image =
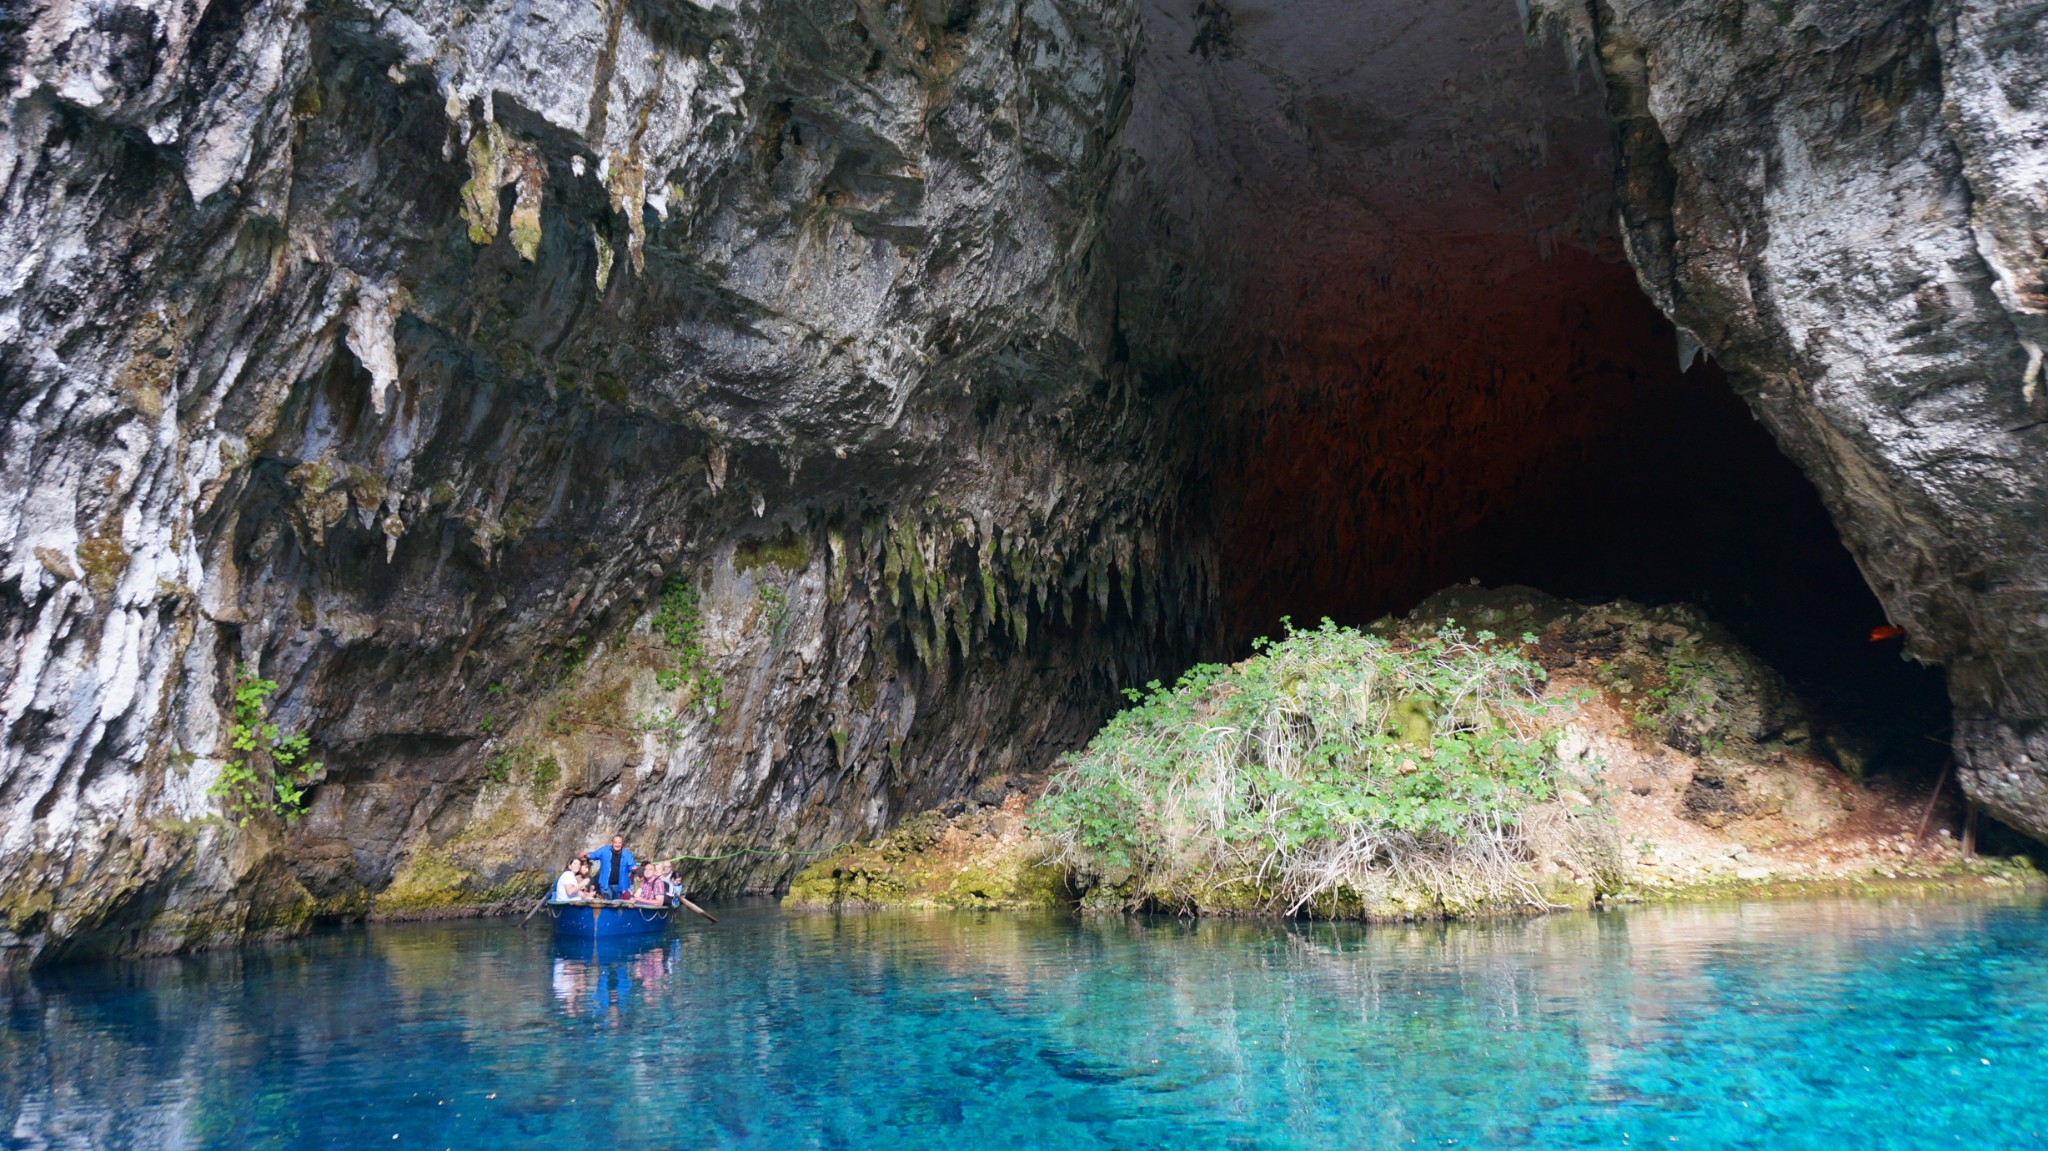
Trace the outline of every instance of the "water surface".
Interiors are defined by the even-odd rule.
[[[968,915],[791,916],[761,905],[630,947],[556,944],[543,923],[524,933],[509,921],[355,929],[224,955],[58,969],[0,991],[0,1147],[129,1148],[796,1149],[1577,1147],[1814,1148],[2042,1148],[2048,1080],[2048,912],[2030,901],[2008,905],[1838,902],[1644,910],[1500,924],[1385,928]]]

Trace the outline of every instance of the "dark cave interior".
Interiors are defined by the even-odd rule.
[[[1228,52],[1203,51],[1202,32],[1173,4],[1147,4],[1151,74],[1128,133],[1155,183],[1176,258],[1230,279],[1236,293],[1218,316],[1196,491],[1214,514],[1221,557],[1225,645],[1234,656],[1281,619],[1365,624],[1454,583],[1524,584],[1563,598],[1696,603],[1787,676],[1823,726],[1858,735],[1871,770],[1933,777],[1947,761],[1949,708],[1942,671],[1901,661],[1898,641],[1870,642],[1887,620],[1812,487],[1709,358],[1680,369],[1678,333],[1644,294],[1624,253],[1614,199],[1616,150],[1599,89],[1556,44],[1530,43],[1511,6],[1455,0],[1418,9],[1408,0],[1304,8],[1249,0],[1235,6]]]
[[[1640,291],[1627,264],[1567,246],[1524,266],[1505,284],[1459,283],[1455,263],[1439,261],[1397,282],[1436,285],[1436,290],[1334,294],[1303,309],[1292,338],[1274,342],[1255,393],[1243,396],[1209,476],[1221,521],[1226,620],[1234,647],[1276,629],[1281,616],[1361,625],[1453,583],[1523,584],[1569,599],[1697,603],[1787,676],[1823,725],[1862,744],[1875,771],[1929,778],[1944,764],[1948,707],[1941,671],[1900,660],[1897,641],[1871,642],[1886,616],[1837,535],[1816,491],[1773,442],[1716,365],[1704,357],[1682,372],[1676,332]]]

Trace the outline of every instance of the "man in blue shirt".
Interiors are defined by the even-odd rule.
[[[618,899],[630,882],[630,877],[637,863],[631,852],[626,849],[623,835],[614,835],[609,845],[591,851],[588,856],[596,866],[595,883],[607,899]]]

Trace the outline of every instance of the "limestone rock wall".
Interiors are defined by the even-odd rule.
[[[1850,549],[1916,657],[1946,665],[1956,714],[1954,741],[1964,787],[1992,813],[2038,836],[2048,834],[2048,407],[2041,360],[2048,309],[2048,150],[2048,7],[2019,1],[1659,0],[1625,5],[1564,0],[1537,6],[1602,77],[1621,148],[1620,203],[1626,240],[1646,291],[1682,326],[1685,357],[1701,347],[1728,367],[1757,413],[1822,492]]]
[[[171,948],[363,909],[391,881],[416,905],[494,897],[614,826],[661,847],[806,848],[885,826],[899,810],[1029,765],[1088,731],[1108,697],[1204,611],[1202,551],[1173,545],[1156,443],[1171,399],[1138,397],[1112,364],[1112,290],[1096,220],[1131,79],[1134,12],[1112,1],[866,4],[408,0],[396,5],[138,0],[89,7],[41,0],[10,10],[0,61],[0,628],[0,948],[40,956],[76,947]],[[233,826],[210,791],[226,759],[229,681],[242,663],[280,683],[270,717],[310,736],[325,770],[305,820]],[[701,590],[700,642],[729,686],[721,709],[659,679],[678,657],[644,622],[670,579]],[[707,884],[771,883],[792,857],[743,854],[707,867]]]

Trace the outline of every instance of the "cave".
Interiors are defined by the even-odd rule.
[[[0,16],[0,1089],[11,1146],[568,1147],[1977,1145],[2048,1090],[2048,249],[2048,1],[1953,0],[8,0]]]
[[[1234,276],[1238,292],[1220,312],[1195,482],[1216,523],[1225,651],[1242,654],[1249,639],[1324,618],[1359,627],[1455,583],[1524,584],[1568,599],[1695,603],[1775,666],[1843,737],[1862,744],[1874,770],[1898,770],[1929,786],[1944,764],[1949,711],[1941,671],[1902,659],[1897,641],[1871,637],[1889,622],[1810,480],[1784,455],[1719,363],[1652,303],[1625,254],[1613,191],[1616,144],[1597,77],[1557,41],[1530,40],[1512,12],[1492,4],[1310,6],[1156,4],[1147,7],[1148,60],[1132,134],[1190,214],[1179,231],[1147,236],[1195,265],[1195,277]]]
[[[302,10],[256,0],[172,18],[143,2],[73,19],[32,4],[18,51],[0,52],[12,165],[0,211],[4,573],[0,571],[0,886],[14,892],[0,949],[41,959],[83,948],[172,951],[330,920],[498,906],[534,865],[611,826],[674,843],[709,892],[779,891],[816,852],[878,836],[926,812],[1017,800],[1147,682],[1246,652],[1288,620],[1370,625],[1454,584],[1527,585],[1573,602],[1695,603],[1781,672],[1869,770],[1927,789],[1945,770],[1976,806],[2031,836],[2048,836],[2048,398],[2043,369],[2037,41],[2012,6],[1595,4],[1579,0],[986,0],[460,4]],[[233,813],[219,791],[252,682],[266,723],[307,737],[321,768],[289,805]]]

